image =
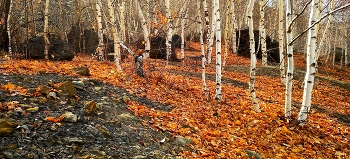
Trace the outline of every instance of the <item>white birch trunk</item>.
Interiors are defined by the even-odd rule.
[[[284,26],[283,20],[284,14],[283,15],[284,7],[284,3],[283,5],[284,0],[278,0],[279,18],[279,31],[278,29],[279,37],[279,46],[280,64],[280,77],[283,84],[287,83],[286,82],[285,76],[284,59]]]
[[[249,88],[250,94],[255,111],[260,112],[260,107],[257,100],[255,90],[255,84],[256,64],[256,60],[255,43],[254,38],[253,15],[253,11],[255,0],[250,0],[248,7],[247,14],[247,22],[249,29],[250,47],[251,60],[250,73],[250,79]]]
[[[265,20],[265,12],[266,4],[267,0],[260,0],[259,4],[260,8],[260,21],[259,26],[261,46],[262,56],[262,64],[263,66],[267,66],[267,54],[266,41],[266,37]]]
[[[188,10],[187,8],[185,12],[184,10],[181,14],[181,19],[182,17],[181,22],[181,60],[183,64],[184,67],[184,59],[185,55],[184,51],[185,45],[185,38],[184,40],[185,36],[184,34],[185,25],[186,15],[188,11]]]
[[[14,1],[10,0],[10,4],[8,13],[7,22],[6,21],[7,25],[7,29],[6,27],[7,30],[9,42],[8,46],[9,52],[10,59],[11,58],[13,58],[13,56],[11,44],[11,18],[12,10],[13,2]]]
[[[143,31],[145,44],[145,50],[142,56],[142,60],[147,59],[149,57],[150,45],[150,39],[149,32],[147,27],[147,23],[145,18],[143,14],[138,0],[135,0],[136,5],[138,13],[139,18],[142,24]]]
[[[335,63],[336,49],[336,42],[338,38],[338,30],[334,25],[335,33],[333,45],[333,52],[332,56],[333,54],[332,59],[332,67],[334,68],[335,67]]]
[[[212,59],[212,52],[214,41],[215,32],[216,28],[215,29],[216,25],[216,15],[215,4],[215,0],[213,0],[212,7],[212,24],[210,37],[209,42],[210,43],[208,49],[208,53],[207,64],[210,64]]]
[[[48,36],[48,20],[49,16],[48,18],[49,4],[49,0],[46,0],[45,3],[45,10],[44,25],[44,37],[45,45],[45,49],[44,56],[45,54],[45,59],[49,59],[48,51],[49,51],[50,46],[50,42]]]
[[[316,29],[314,25],[308,32],[308,38],[307,59],[307,66],[305,78],[304,83],[304,88],[302,106],[298,116],[298,121],[301,125],[305,125],[307,117],[310,112],[311,104],[312,91],[314,83],[314,78],[316,71],[315,65],[316,61],[315,49],[316,49],[317,30]],[[309,27],[310,26],[315,22],[317,21],[317,13],[319,0],[312,0],[311,7],[309,23]]]
[[[225,44],[224,57],[222,65],[222,68],[224,68],[226,64],[226,59],[228,54],[229,46],[229,36],[228,38],[229,30],[229,13],[230,7],[229,3],[230,5],[230,0],[227,0],[226,7],[225,22],[225,30],[224,34]]]
[[[125,0],[121,0],[120,11],[120,13],[119,18],[120,22],[121,36],[120,41],[125,41],[126,39],[126,31],[125,16]]]
[[[287,51],[288,65],[287,69],[286,86],[285,113],[285,117],[288,119],[290,119],[291,115],[292,95],[292,90],[293,82],[292,84],[294,69],[293,49],[293,44],[290,44],[293,38],[291,25],[293,17],[293,12],[292,14],[293,7],[292,9],[294,0],[286,0],[286,35]]]
[[[346,68],[348,65],[348,44],[347,46],[348,42],[348,39],[347,41],[348,37],[347,28],[345,28],[345,36],[346,36],[344,40],[345,40],[345,45],[344,43],[345,47],[344,45],[345,49],[345,57],[344,62]]]
[[[166,11],[166,15],[168,22],[168,29],[166,41],[167,53],[167,60],[166,65],[168,65],[169,59],[170,55],[171,57],[172,52],[172,48],[171,44],[172,38],[172,18],[171,13],[169,0],[165,0]]]
[[[222,78],[221,69],[221,28],[220,13],[219,0],[214,0],[215,4],[214,6],[216,14],[215,13],[216,25],[215,24],[216,32],[216,90],[215,99],[218,101],[220,101],[222,97],[221,79]]]
[[[97,0],[96,3],[97,21],[98,27],[97,25],[98,29],[97,27],[98,33],[98,37],[99,43],[97,48],[96,51],[98,54],[98,60],[100,61],[104,61],[104,43],[103,39],[102,22],[102,14],[101,7],[102,5],[101,0]]]
[[[200,0],[197,0],[197,12],[198,10],[197,16],[197,20],[199,28],[200,44],[201,51],[202,55],[202,79],[203,89],[207,99],[208,99],[207,87],[206,82],[205,69],[205,65],[206,61],[205,54],[203,38],[203,33],[202,20],[201,13]]]
[[[233,28],[232,35],[232,49],[234,54],[238,53],[237,52],[237,45],[236,36],[237,36],[236,34],[238,27],[237,21],[235,13],[235,0],[231,0],[231,4],[230,2],[231,7],[231,11],[232,13],[231,12],[232,18],[231,16],[232,20],[232,30]]]
[[[114,51],[114,61],[118,70],[118,71],[122,71],[120,64],[120,46],[118,42],[118,38],[117,33],[118,35],[116,24],[114,12],[114,9],[112,5],[111,0],[107,0],[108,8],[110,16],[110,23],[112,23],[112,33],[113,37]]]
[[[159,25],[158,27],[157,13],[157,5],[155,3],[156,3],[155,0],[153,0],[154,5],[155,4],[154,6],[153,13],[154,11],[153,18],[153,22],[155,25],[153,30],[153,34],[156,35],[158,34],[158,29]]]
[[[211,36],[212,32],[210,26],[209,15],[208,8],[206,0],[203,0],[203,5],[205,16],[205,30],[207,31],[206,34],[206,51],[208,55],[209,51],[211,52],[212,51],[208,49],[213,46],[210,45],[212,45],[211,43],[212,39],[211,41]]]

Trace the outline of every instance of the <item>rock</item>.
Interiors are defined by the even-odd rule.
[[[79,89],[80,90],[85,90],[86,86],[85,85],[82,81],[72,81],[72,83],[74,83],[75,88]]]
[[[188,139],[182,136],[177,136],[175,141],[176,143],[181,145],[192,144],[193,142],[193,140],[192,139]]]
[[[94,87],[94,90],[97,91],[101,91],[102,89],[102,87]]]
[[[13,159],[14,157],[12,153],[13,152],[11,152],[6,151],[2,153],[6,159]]]
[[[65,96],[71,97],[77,93],[77,90],[75,88],[73,83],[69,81],[66,81],[57,89],[60,90],[59,95],[62,96],[62,95]]]
[[[8,121],[4,119],[0,119],[0,135],[9,134],[14,132],[16,127],[17,127],[18,124],[17,124],[13,122]]]
[[[84,114],[87,115],[91,115],[96,111],[97,107],[96,106],[96,102],[94,101],[88,101],[85,105]]]
[[[65,142],[69,144],[75,143],[76,144],[84,144],[85,142],[82,138],[74,137],[66,137],[62,140]]]
[[[77,116],[71,112],[67,112],[63,115],[65,115],[64,121],[66,122],[70,122],[74,123],[77,122]]]
[[[90,72],[88,68],[86,67],[79,67],[77,68],[73,68],[73,69],[77,74],[85,76],[90,76]]]
[[[122,120],[130,120],[131,118],[131,120],[135,118],[136,117],[128,113],[126,113],[118,115],[118,118]]]
[[[98,128],[97,128],[102,136],[102,137],[106,138],[110,138],[111,136],[109,131],[105,128],[100,127]]]
[[[135,159],[146,159],[147,157],[148,156],[138,155],[132,158]]]
[[[39,108],[40,107],[34,107],[32,108],[28,108],[26,111],[31,113],[36,112],[38,112]]]
[[[58,60],[72,60],[74,57],[74,51],[72,45],[68,43],[65,43],[61,41],[53,39],[49,39],[50,43],[50,47],[48,52],[49,56],[49,59]],[[28,40],[28,52],[29,58],[36,59],[44,59],[45,57],[44,53],[45,49],[45,44],[44,39],[41,35],[41,37],[35,37]],[[27,42],[26,41],[21,44],[20,48],[19,50],[23,55],[26,51],[25,47]]]
[[[130,97],[126,95],[123,95],[122,98],[123,101],[126,102],[130,101]]]
[[[43,96],[44,94],[44,96],[49,94],[50,92],[50,88],[48,86],[42,85],[38,87],[38,92],[40,92]]]

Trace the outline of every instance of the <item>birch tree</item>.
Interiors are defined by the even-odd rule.
[[[49,16],[48,18],[49,4],[49,0],[46,0],[45,3],[45,8],[44,15],[45,13],[44,22],[44,37],[45,45],[45,49],[44,56],[45,54],[45,59],[49,59],[48,53],[50,46],[50,42],[48,36],[48,22]]]
[[[97,0],[96,3],[96,10],[97,14],[95,15],[97,15],[96,20],[97,20],[98,40],[99,41],[98,46],[96,50],[96,51],[98,54],[98,60],[100,61],[104,61],[104,43],[103,39],[102,22],[102,13],[101,9],[102,5],[101,0]]]
[[[206,97],[208,100],[208,92],[206,82],[205,69],[205,65],[206,61],[205,54],[203,38],[203,32],[201,12],[200,0],[197,0],[197,12],[198,10],[197,16],[197,20],[199,28],[200,45],[202,56],[202,79],[203,89]]]
[[[211,36],[212,32],[210,27],[209,16],[208,8],[206,0],[203,0],[203,6],[205,18],[205,22],[206,38],[206,51],[208,55],[210,50],[211,53],[211,51],[210,47],[212,47],[211,44],[212,46],[211,42],[212,42]],[[208,58],[209,60],[209,57]]]
[[[225,44],[224,57],[222,65],[222,67],[225,67],[226,63],[226,59],[228,54],[229,46],[229,36],[228,38],[229,30],[229,15],[230,7],[229,3],[230,5],[230,0],[227,0],[226,6],[225,21],[225,30],[224,34]]]
[[[314,78],[316,71],[315,65],[316,61],[315,49],[316,47],[317,31],[315,25],[308,31],[308,38],[307,59],[307,66],[306,73],[304,81],[304,88],[302,106],[298,116],[298,121],[301,125],[305,125],[307,117],[310,112],[311,104],[312,91],[314,83]],[[309,22],[309,26],[312,26],[317,20],[317,12],[320,1],[318,0],[312,0],[311,4],[311,8]]]
[[[171,13],[169,0],[165,0],[166,11],[166,15],[168,22],[167,20],[168,24],[168,29],[166,41],[167,51],[167,60],[166,64],[168,65],[169,58],[172,54],[172,48],[171,44],[172,36],[172,18]]]
[[[145,75],[145,74],[142,67],[143,61],[149,57],[150,45],[150,41],[149,32],[147,27],[147,23],[143,14],[141,8],[140,4],[138,0],[135,0],[135,4],[137,8],[139,19],[141,20],[142,24],[143,31],[145,43],[145,49],[142,55],[139,56],[135,58],[135,62],[137,73],[140,76],[144,77]]]
[[[11,40],[11,22],[10,24],[11,20],[11,16],[12,12],[13,1],[11,0],[10,0],[10,4],[8,14],[7,20],[6,24],[7,23],[6,27],[9,41],[8,42],[8,49],[10,58],[14,57],[12,55]]]
[[[266,1],[268,0],[260,0],[259,4],[260,10],[260,21],[259,25],[260,37],[261,46],[262,56],[262,64],[263,66],[267,66],[267,54],[266,41],[266,37],[265,20],[265,15]]]
[[[188,11],[187,7],[186,10],[184,10],[181,14],[181,19],[182,17],[181,22],[181,60],[183,64],[184,67],[184,59],[185,55],[184,53],[185,43],[184,39],[185,37],[184,32],[185,34],[184,28],[185,30],[185,26],[186,16]]]
[[[292,9],[294,0],[286,0],[286,35],[287,51],[288,65],[287,69],[286,86],[285,108],[285,115],[288,120],[291,116],[292,95],[292,90],[293,82],[292,84],[294,69],[293,49],[293,44],[290,43],[293,38],[292,31],[292,26],[293,12],[292,14],[293,8]]]
[[[216,90],[215,99],[219,101],[221,100],[222,96],[221,79],[222,78],[221,71],[221,29],[220,12],[220,7],[219,0],[214,0],[215,17],[216,21],[216,26],[215,24],[216,32]]]
[[[249,46],[251,57],[250,75],[250,79],[249,88],[250,94],[255,111],[260,112],[260,107],[257,100],[255,91],[255,87],[256,61],[255,43],[254,36],[253,17],[253,11],[255,0],[250,0],[248,5],[247,16],[247,23],[249,28],[250,48]]]
[[[121,2],[119,9],[120,7],[120,11],[119,18],[120,22],[121,36],[120,41],[125,41],[126,39],[126,31],[125,16],[125,0],[121,0],[120,4]]]
[[[237,19],[236,21],[235,6],[235,0],[231,0],[230,2],[231,10],[232,26],[233,31],[232,32],[232,47],[233,53],[237,53],[236,36],[237,36],[236,33],[238,28]]]
[[[118,35],[116,24],[115,18],[113,4],[112,6],[111,0],[107,0],[108,8],[110,15],[110,22],[112,26],[112,30],[114,49],[114,61],[116,65],[118,70],[121,71],[122,71],[120,64],[120,46],[118,40],[118,38],[117,33]]]
[[[283,15],[284,7],[284,3],[283,5],[284,0],[278,0],[279,18],[279,28],[278,32],[279,36],[279,47],[280,65],[280,77],[283,84],[285,84],[286,80],[285,78],[284,59],[284,26],[284,19],[283,21],[284,13]]]
[[[210,64],[211,63],[212,55],[212,50],[214,42],[215,31],[216,27],[216,13],[215,4],[215,0],[213,0],[212,11],[212,21],[211,25],[212,25],[210,33],[209,43],[210,43],[208,47],[207,45],[208,49],[207,47],[208,53],[207,64]]]

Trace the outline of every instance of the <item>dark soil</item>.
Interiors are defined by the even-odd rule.
[[[11,102],[15,103],[15,109],[6,111],[0,109],[0,129],[2,123],[6,122],[14,124],[16,126],[11,133],[0,134],[0,158],[133,158],[137,159],[146,158],[178,158],[178,154],[184,150],[188,150],[186,139],[180,136],[173,136],[167,132],[156,131],[147,126],[147,118],[141,118],[134,115],[133,112],[129,111],[124,101],[129,100],[137,101],[159,111],[171,111],[174,106],[155,103],[149,100],[128,94],[126,90],[97,81],[86,78],[71,77],[55,74],[29,75],[8,75],[0,74],[0,85],[11,83],[25,88],[30,92],[25,95],[16,94],[7,90],[0,89],[0,104]],[[65,81],[70,81],[74,83],[77,93],[72,97],[61,95],[54,86],[59,83]],[[71,112],[77,117],[77,121],[70,121],[65,119],[59,123],[55,123],[44,119],[49,116],[58,117],[66,112]],[[34,95],[29,93],[36,92],[39,86],[44,86],[49,88],[50,92],[58,92],[57,97],[43,93]],[[83,111],[86,109],[86,103],[92,101],[96,102],[97,108],[92,114],[88,115]],[[28,111],[36,107],[40,108],[37,111]]]

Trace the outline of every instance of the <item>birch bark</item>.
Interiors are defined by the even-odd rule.
[[[172,48],[171,44],[172,36],[172,18],[171,13],[169,0],[165,0],[166,11],[166,15],[168,22],[167,20],[168,24],[168,29],[166,41],[167,53],[167,60],[166,65],[168,65],[169,59],[173,58],[169,56],[173,56],[172,53]]]
[[[97,22],[98,28],[97,27],[98,33],[98,39],[99,43],[97,48],[96,51],[98,54],[98,60],[100,61],[104,61],[104,43],[103,39],[102,22],[102,14],[101,7],[102,5],[101,0],[97,0],[96,3],[97,18]]]
[[[6,21],[7,24],[6,28],[7,30],[9,42],[8,40],[8,49],[10,58],[13,58],[13,55],[11,45],[11,18],[12,10],[13,2],[14,1],[10,0],[10,4],[8,13],[7,22]],[[45,55],[45,58],[46,59],[49,59],[47,58],[46,57]]]
[[[259,26],[261,46],[262,56],[262,64],[263,66],[267,66],[267,54],[266,41],[266,37],[265,20],[265,12],[266,4],[267,0],[260,0],[259,4],[260,10],[260,21]]]
[[[212,59],[212,52],[214,41],[215,32],[217,31],[215,31],[216,27],[215,29],[216,25],[216,15],[215,4],[215,0],[213,0],[212,11],[212,21],[211,26],[212,24],[211,31],[209,42],[210,43],[208,47],[208,53],[207,64],[210,64]]]
[[[45,49],[45,53],[44,51],[45,59],[49,60],[47,59],[49,59],[48,50],[49,52],[50,42],[48,36],[48,20],[49,16],[48,18],[49,4],[49,0],[46,0],[45,3],[45,10],[44,25],[44,33]]]
[[[293,82],[292,84],[294,69],[293,48],[293,44],[290,43],[293,38],[291,24],[292,26],[293,12],[292,14],[293,8],[292,9],[294,1],[295,0],[286,0],[286,35],[287,51],[288,65],[287,69],[286,86],[285,109],[285,116],[288,120],[291,116],[292,94],[292,88]]]
[[[229,13],[230,7],[229,3],[230,5],[230,0],[227,0],[226,3],[227,7],[226,5],[225,21],[225,30],[224,34],[225,44],[224,57],[222,65],[222,68],[225,67],[226,63],[226,59],[228,54],[229,46],[229,36],[228,38],[229,30]]]
[[[237,51],[237,40],[236,42],[237,37],[236,37],[237,35],[236,34],[238,27],[237,21],[235,13],[235,0],[231,0],[231,4],[230,2],[231,8],[231,10],[232,14],[231,12],[232,18],[231,16],[232,20],[232,30],[233,28],[232,35],[232,47],[233,53],[235,53],[236,55]]]
[[[255,43],[254,38],[254,34],[253,29],[254,31],[253,22],[253,14],[252,14],[254,6],[255,0],[250,0],[249,5],[248,3],[247,18],[247,22],[249,29],[250,47],[251,60],[250,73],[250,79],[249,88],[250,94],[255,111],[260,112],[260,107],[257,100],[255,91],[255,87],[256,61]]]
[[[216,29],[216,90],[215,99],[218,101],[220,101],[222,97],[221,79],[222,78],[221,69],[221,25],[219,4],[219,0],[214,0],[214,6],[216,14],[215,15],[216,23],[215,27]]]
[[[108,8],[110,16],[110,22],[112,25],[113,45],[114,43],[114,61],[118,70],[118,71],[122,71],[120,64],[120,46],[118,40],[119,40],[117,34],[118,34],[116,24],[114,12],[114,8],[111,2],[111,0],[107,0]]]
[[[197,16],[197,20],[199,28],[200,44],[201,51],[202,55],[202,79],[203,89],[207,99],[208,99],[206,80],[205,71],[205,65],[206,61],[205,54],[203,38],[203,33],[202,20],[201,13],[200,0],[197,0],[197,12],[198,10]]]
[[[317,36],[317,31],[315,26],[308,31],[308,38],[307,59],[307,66],[305,78],[304,83],[304,88],[302,106],[298,116],[298,121],[301,125],[305,125],[307,117],[310,112],[311,104],[312,91],[314,83],[314,78],[316,71],[315,65],[316,61],[315,49]],[[311,7],[309,22],[309,26],[310,26],[317,21],[317,12],[320,1],[318,0],[312,0]]]
[[[278,29],[279,35],[279,46],[280,64],[280,77],[283,84],[287,83],[286,82],[285,80],[284,58],[284,26],[283,19],[284,13],[283,15],[284,7],[284,3],[283,5],[284,0],[278,0],[279,18],[279,31]]]

